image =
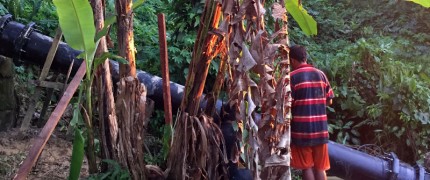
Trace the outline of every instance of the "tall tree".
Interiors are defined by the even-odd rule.
[[[199,107],[210,63],[220,50],[223,43],[220,43],[223,37],[214,33],[218,26],[221,15],[221,2],[214,0],[206,0],[205,6],[200,20],[200,24],[193,52],[185,87],[184,96],[180,108],[180,113],[177,118],[173,140],[168,159],[169,178],[174,179],[204,179],[208,178],[215,179],[226,178],[226,172],[222,164],[220,166],[220,160],[226,162],[225,154],[221,152],[220,144],[224,144],[221,131],[213,122],[212,118],[199,113]]]
[[[146,179],[146,168],[144,160],[143,147],[144,126],[147,125],[151,111],[146,105],[147,101],[146,96],[146,87],[140,83],[136,76],[135,56],[135,52],[133,32],[133,0],[115,0],[115,6],[117,14],[117,29],[118,51],[119,55],[127,59],[128,64],[120,64],[120,81],[118,86],[116,104],[117,115],[120,120],[118,123],[118,140],[116,143],[116,158],[120,163],[120,164],[128,169],[133,179]]]
[[[101,142],[101,149],[102,155],[104,159],[113,159],[112,152],[114,149],[114,144],[116,144],[118,131],[117,117],[116,115],[114,98],[113,91],[113,87],[112,78],[110,72],[110,64],[108,60],[106,60],[98,67],[97,71],[97,75],[95,81],[97,87],[99,100],[99,123]],[[91,0],[91,5],[92,5],[96,29],[97,32],[101,31],[104,27],[105,15],[105,0]],[[99,45],[96,52],[96,57],[100,57],[104,53],[108,52],[106,40],[106,37],[102,37],[99,42]],[[102,166],[102,170],[106,167]]]

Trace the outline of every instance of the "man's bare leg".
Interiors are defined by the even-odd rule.
[[[313,173],[315,180],[327,180],[326,172],[323,170],[319,170],[315,169],[314,168]]]
[[[315,180],[315,178],[313,168],[308,168],[310,169],[304,169],[303,172],[303,180]]]

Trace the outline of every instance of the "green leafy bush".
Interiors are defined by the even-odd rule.
[[[348,48],[346,52],[338,53],[328,65],[335,68],[329,74],[334,78],[332,85],[337,96],[335,100],[335,112],[331,119],[331,128],[337,135],[337,140],[344,143],[351,142],[355,144],[361,143],[355,138],[360,135],[359,131],[367,134],[360,138],[367,143],[375,143],[383,147],[387,150],[396,152],[403,160],[412,162],[420,159],[429,148],[430,140],[421,137],[429,137],[430,87],[428,81],[429,73],[419,64],[413,61],[401,60],[401,56],[395,53],[397,41],[389,38],[368,39],[361,39]]]
[[[58,20],[57,16],[55,12],[55,8],[52,2],[53,1],[37,0],[30,1],[26,0],[0,0],[0,16],[8,13],[12,14],[14,19],[21,23],[28,23],[32,21],[37,23],[37,29],[43,33],[43,34],[47,34],[54,37],[55,30],[58,26]]]

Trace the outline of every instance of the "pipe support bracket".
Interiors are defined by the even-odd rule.
[[[11,14],[7,14],[0,18],[0,35],[1,35],[3,31],[5,26],[12,20],[12,16]]]
[[[31,22],[25,26],[22,30],[19,36],[15,39],[14,43],[15,45],[14,49],[16,53],[15,59],[17,60],[20,59],[21,55],[22,52],[26,52],[23,49],[24,45],[25,46],[29,39],[29,37],[34,30],[35,23],[33,22]]]
[[[397,156],[394,152],[392,152],[390,153],[391,163],[391,170],[389,170],[390,174],[389,179],[392,180],[396,180],[400,171],[400,161]]]

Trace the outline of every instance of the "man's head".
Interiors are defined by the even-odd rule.
[[[299,65],[307,62],[307,57],[306,48],[302,46],[298,45],[293,45],[295,46],[290,47],[289,56],[293,69],[296,69]]]

